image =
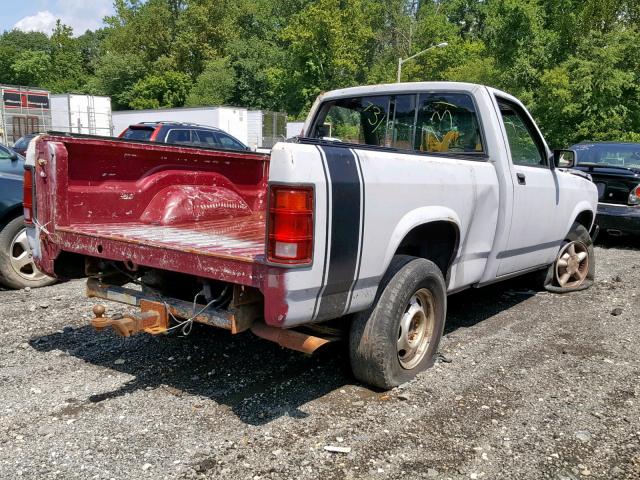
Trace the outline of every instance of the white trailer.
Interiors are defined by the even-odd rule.
[[[25,134],[43,132],[51,128],[50,96],[48,91],[24,86],[0,85],[0,143],[12,144]]]
[[[114,136],[118,135],[131,125],[143,122],[186,122],[219,128],[235,137],[243,143],[248,145],[247,118],[248,109],[239,107],[215,106],[217,107],[193,107],[164,109],[134,110],[119,111],[113,112],[113,118]]]
[[[110,97],[78,94],[51,94],[50,98],[51,106],[51,130],[74,133],[108,136],[113,136],[111,101]]]
[[[304,126],[304,121],[299,121],[301,122],[287,122],[286,129],[286,134],[287,138],[291,138],[296,136],[300,136]]]
[[[286,131],[286,121],[287,117],[286,113],[262,110],[252,110],[248,112],[248,139],[247,144],[252,150],[263,149],[270,149],[274,144],[287,138]]]

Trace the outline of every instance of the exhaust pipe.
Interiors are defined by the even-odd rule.
[[[311,335],[296,331],[272,327],[265,324],[256,322],[251,328],[252,333],[259,337],[276,343],[283,347],[305,353],[310,354],[331,341],[327,339]]]

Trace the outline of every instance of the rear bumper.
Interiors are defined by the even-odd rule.
[[[602,231],[606,232],[610,231],[640,235],[640,206],[632,206],[598,203],[598,208],[596,221]]]

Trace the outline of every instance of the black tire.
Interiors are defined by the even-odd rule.
[[[544,286],[546,290],[556,293],[565,293],[583,290],[589,288],[593,283],[595,277],[596,259],[592,240],[587,229],[582,224],[574,223],[570,232],[567,234],[562,246],[559,251],[555,261],[548,269],[544,282]],[[579,282],[571,282],[571,284],[563,285],[560,283],[557,272],[559,262],[563,252],[572,242],[587,254],[586,258],[587,264],[584,269],[585,277]]]
[[[364,383],[384,389],[389,389],[411,380],[418,373],[433,365],[445,324],[447,298],[445,281],[439,268],[432,262],[425,259],[402,255],[397,255],[393,259],[381,282],[373,305],[368,310],[355,314],[351,326],[349,345],[351,365],[355,377]],[[417,295],[425,295],[426,290],[431,297],[428,303],[430,331],[428,344],[420,354],[416,353],[408,363],[401,353],[405,350],[398,350],[401,327],[401,320],[409,314],[410,301],[415,299]]]
[[[9,288],[18,289],[26,287],[35,288],[50,285],[56,280],[47,276],[38,271],[32,262],[30,250],[24,241],[17,242],[25,230],[23,217],[19,216],[6,224],[0,232],[0,283]],[[18,268],[13,260],[24,253],[29,260],[28,264]]]

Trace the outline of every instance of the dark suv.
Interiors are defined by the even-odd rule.
[[[119,137],[125,139],[138,140],[203,147],[228,149],[245,151],[250,149],[237,139],[220,129],[214,127],[178,122],[158,121],[156,122],[144,122],[130,126],[121,133]]]
[[[52,284],[55,280],[38,271],[34,263],[28,242],[24,224],[22,203],[24,175],[24,158],[6,146],[0,144],[0,284],[12,288],[38,287]]]

